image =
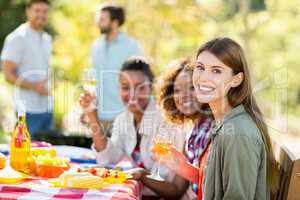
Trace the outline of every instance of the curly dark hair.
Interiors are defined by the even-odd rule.
[[[194,68],[189,65],[192,65],[191,59],[188,58],[184,59],[180,59],[176,61],[172,64],[171,65],[166,72],[165,72],[160,76],[156,85],[157,101],[160,107],[162,108],[165,118],[172,123],[181,124],[182,124],[187,120],[191,120],[193,121],[202,117],[203,114],[200,111],[190,116],[188,116],[184,115],[181,111],[177,109],[173,96],[174,94],[174,82],[178,75],[183,71],[185,71],[192,76],[193,69]]]

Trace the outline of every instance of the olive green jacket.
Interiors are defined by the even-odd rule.
[[[267,184],[267,156],[265,148],[260,132],[256,125],[242,105],[240,105],[233,109],[230,114],[227,115],[222,122],[214,126],[211,133],[212,142],[205,171],[205,176],[203,182],[203,200],[264,200],[269,199],[269,190]]]

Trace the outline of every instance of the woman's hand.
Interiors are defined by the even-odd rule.
[[[144,176],[149,175],[149,173],[146,169],[142,168],[136,168],[126,171],[126,173],[132,176],[132,179],[137,180],[141,180]]]
[[[175,147],[170,147],[169,151],[167,154],[163,155],[156,155],[156,153],[152,150],[153,151],[154,159],[157,160],[159,159],[160,163],[166,166],[167,167],[175,173],[180,176],[191,182],[198,183],[199,171],[199,169],[191,164],[189,162],[183,153],[177,151]]]
[[[101,126],[101,122],[99,121],[97,112],[96,107],[96,96],[93,95],[87,91],[86,91],[80,95],[80,104],[83,109],[84,113],[83,112],[84,123],[87,123],[89,127],[91,132],[94,145],[94,148],[99,152],[106,148],[107,143],[107,139],[105,134],[102,130]]]
[[[90,93],[86,91],[80,95],[80,104],[86,114],[87,113],[94,111],[96,108],[96,96],[95,96]]]
[[[180,174],[181,170],[185,169],[189,163],[185,156],[185,155],[180,152],[173,146],[171,146],[168,153],[164,155],[158,155],[152,148],[153,155],[153,159],[158,161],[173,171],[177,174]]]

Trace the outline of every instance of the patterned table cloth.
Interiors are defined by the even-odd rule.
[[[113,184],[104,189],[99,190],[93,189],[75,189],[59,188],[51,187],[46,180],[33,180],[17,184],[0,184],[0,200],[47,200],[51,199],[56,200],[71,200],[75,199],[76,200],[80,199],[85,200],[139,200],[142,187],[140,183],[133,180],[129,180],[123,184]]]

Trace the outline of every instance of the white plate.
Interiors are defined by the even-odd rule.
[[[56,150],[57,151],[57,155],[63,157],[68,157],[72,159],[72,158],[77,159],[95,159],[95,151],[94,153],[91,149],[79,147],[74,146],[60,145],[53,145],[53,146]]]

